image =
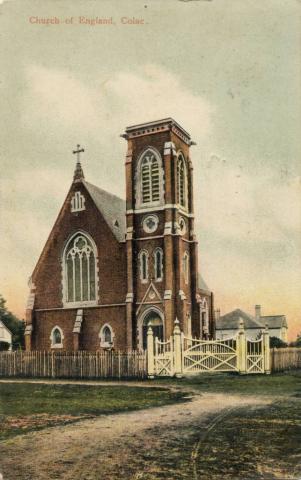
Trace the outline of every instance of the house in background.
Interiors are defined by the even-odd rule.
[[[287,342],[287,332],[288,328],[285,315],[261,316],[261,305],[255,305],[255,317],[239,309],[237,309],[222,316],[220,316],[220,311],[217,310],[216,315],[215,338],[219,340],[230,338],[235,336],[238,332],[241,320],[243,321],[246,335],[248,339],[255,340],[260,338],[262,330],[264,329],[267,324],[270,337],[276,337],[285,342]]]
[[[5,350],[12,350],[12,335],[11,331],[7,328],[1,320],[0,321],[0,351]]]

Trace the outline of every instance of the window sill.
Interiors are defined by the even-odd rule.
[[[56,345],[51,345],[51,349],[56,349],[63,348],[63,344],[54,344]]]
[[[76,308],[92,306],[97,306],[98,304],[99,303],[95,300],[91,301],[73,302],[64,302],[63,304],[63,308]]]
[[[114,344],[113,346],[113,342],[101,342],[100,345],[101,348],[113,348]]]
[[[137,208],[142,208],[155,207],[163,205],[164,203],[162,199],[159,200],[146,202],[145,203],[141,202],[137,202],[136,207]]]

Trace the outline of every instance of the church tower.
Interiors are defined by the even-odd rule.
[[[127,345],[140,348],[146,347],[147,325],[151,322],[155,335],[167,340],[172,332],[175,318],[179,319],[181,331],[188,335],[202,335],[200,328],[200,310],[197,302],[198,276],[197,243],[194,231],[193,185],[193,169],[190,157],[190,147],[193,143],[189,134],[172,118],[127,127],[123,137],[127,140],[126,169],[126,241],[127,275],[126,315],[127,323]]]

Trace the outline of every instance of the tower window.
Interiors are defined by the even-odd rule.
[[[71,239],[65,250],[64,262],[65,268],[65,298],[67,303],[96,301],[96,249],[92,244],[92,242],[83,234],[79,234]]]
[[[163,181],[162,174],[162,163],[159,154],[151,149],[148,149],[141,158],[139,162],[137,174],[137,203],[141,206],[152,204],[158,205],[162,199],[162,185]]]
[[[142,283],[146,283],[148,279],[148,252],[144,250],[142,250],[139,255],[140,273],[140,278],[142,282]]]
[[[162,281],[163,277],[163,253],[162,249],[158,248],[157,248],[154,253],[154,260],[155,280],[158,281]]]
[[[178,203],[182,206],[186,208],[187,206],[187,178],[186,165],[185,160],[181,152],[178,156],[177,169],[177,193]]]
[[[189,255],[187,251],[185,251],[183,258],[183,272],[185,284],[188,284],[189,282]]]

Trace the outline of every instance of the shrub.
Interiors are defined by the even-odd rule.
[[[274,337],[270,337],[270,348],[282,348],[287,347],[287,343],[286,343],[282,340],[280,338],[276,337],[272,336]]]

